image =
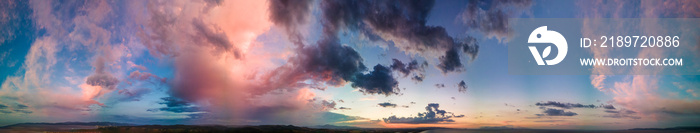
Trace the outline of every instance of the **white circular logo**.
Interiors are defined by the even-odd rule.
[[[558,53],[556,57],[552,59],[543,61],[544,58],[548,57],[551,51],[551,46],[547,46],[541,55],[535,46],[528,46],[528,47],[536,61],[538,65],[545,65],[545,61],[547,65],[554,65],[560,63],[565,57],[567,53],[568,47],[566,40],[561,34],[555,31],[547,30],[547,26],[541,26],[534,30],[530,35],[528,39],[528,43],[549,43],[553,44],[557,47]]]

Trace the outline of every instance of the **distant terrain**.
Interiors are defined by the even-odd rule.
[[[636,132],[651,133],[659,133],[670,132],[683,133],[700,132],[700,127],[684,127],[662,128],[637,128],[625,130],[565,130],[543,129],[460,129],[438,128],[411,128],[401,129],[379,128],[363,128],[348,126],[322,125],[306,127],[302,127],[290,125],[271,125],[241,126],[205,125],[138,125],[125,123],[103,122],[64,122],[60,123],[24,123],[16,124],[0,127],[0,132],[16,132],[20,133],[29,132],[90,132],[113,133],[127,132],[132,133],[168,133],[172,132],[185,133],[193,132],[200,133],[223,132],[228,132],[255,133],[259,132],[268,133],[287,133],[310,132],[336,132],[340,133],[349,132],[413,132],[436,133],[506,133],[510,132],[525,133],[552,132],[550,133],[565,132],[590,133],[601,133],[605,132],[618,133],[632,133]]]
[[[133,126],[134,124],[121,123],[107,122],[63,122],[59,123],[22,123],[16,124],[0,127],[0,133],[11,132],[44,132],[65,131],[73,131],[83,129],[97,129],[98,127],[111,126]]]

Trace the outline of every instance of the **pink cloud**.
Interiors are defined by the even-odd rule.
[[[700,114],[700,100],[684,100],[677,98],[669,98],[661,96],[662,91],[659,85],[661,80],[660,76],[653,76],[663,71],[664,67],[656,67],[652,68],[636,67],[631,69],[630,74],[637,73],[647,73],[652,75],[640,75],[620,76],[602,75],[613,73],[618,70],[603,66],[597,66],[593,68],[591,78],[591,84],[599,90],[613,95],[613,102],[633,111],[638,112],[645,117],[656,119],[665,119],[668,114]],[[582,30],[583,35],[588,37],[613,34],[627,30],[621,23],[615,26],[597,21],[600,18],[624,18],[631,17],[654,18],[673,16],[680,17],[698,17],[700,13],[694,10],[688,10],[691,8],[695,9],[700,6],[700,2],[687,0],[689,1],[641,1],[641,4],[637,4],[627,1],[609,1],[605,3],[601,1],[582,1],[577,4],[582,7],[598,7],[599,10],[585,10],[581,15],[585,18],[583,24]],[[636,56],[640,58],[654,58],[667,56],[671,53],[676,53],[680,51],[671,51],[668,49],[641,49]],[[672,32],[658,26],[657,21],[643,21],[641,28],[642,33],[654,33],[659,34]],[[606,48],[599,48],[591,48],[591,52],[595,58],[603,58],[620,56],[616,49]],[[641,12],[631,12],[630,8],[639,8]],[[634,16],[634,14],[639,14],[639,16]]]

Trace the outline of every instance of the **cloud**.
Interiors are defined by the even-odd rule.
[[[26,110],[16,109],[13,111],[20,113],[29,114],[34,112],[32,111]]]
[[[406,77],[412,73],[415,75],[411,79],[417,82],[422,82],[425,77],[424,73],[425,71],[425,67],[428,66],[427,62],[424,62],[420,64],[416,60],[412,60],[412,61],[406,64],[397,59],[392,59],[392,63],[390,66],[391,69],[400,73],[403,74],[403,77]]]
[[[624,71],[619,71],[610,67],[600,66],[592,68],[591,84],[597,89],[613,96],[613,103],[625,109],[637,112],[637,116],[642,117],[647,117],[653,120],[666,119],[670,116],[679,115],[696,115],[700,114],[700,108],[694,108],[700,106],[700,100],[680,99],[676,97],[661,96],[667,91],[665,80],[675,76],[656,76],[666,68],[662,67],[647,69],[633,69],[627,72],[642,73],[646,73],[643,75],[630,75]],[[698,11],[688,9],[700,7],[700,3],[693,1],[638,1],[634,2],[628,1],[602,1],[580,1],[575,3],[581,7],[601,7],[600,10],[587,10],[579,14],[584,18],[694,18],[700,16]],[[644,23],[639,26],[644,28],[634,28],[630,29],[623,23],[601,23],[594,19],[584,19],[581,33],[585,36],[597,36],[603,33],[607,34],[625,32],[632,30],[635,31],[662,34],[674,34],[696,36],[695,33],[690,33],[673,29],[684,26],[675,25],[670,27],[666,26],[659,26],[659,23],[655,21]],[[668,56],[669,54],[682,56],[687,55],[697,55],[697,53],[691,50],[651,49],[644,49],[635,53],[637,58],[652,58]],[[595,58],[605,58],[618,56],[622,53],[612,49],[594,48],[590,51]],[[601,75],[604,74],[615,74],[616,75]],[[629,9],[627,10],[617,10],[619,9]]]
[[[243,123],[249,121],[269,122],[303,123],[293,120],[313,120],[308,115],[322,112],[323,101],[308,102],[310,93],[306,88],[317,83],[327,83],[331,85],[343,85],[347,82],[354,82],[369,94],[394,94],[393,90],[381,87],[397,87],[393,84],[383,85],[369,80],[395,81],[388,68],[369,70],[362,64],[361,57],[351,47],[342,45],[335,39],[330,38],[320,44],[294,48],[294,51],[268,52],[270,48],[285,46],[257,42],[257,37],[267,32],[275,21],[285,19],[271,19],[269,7],[273,1],[207,1],[29,1],[30,7],[34,9],[32,18],[37,30],[44,32],[35,39],[26,57],[21,75],[8,77],[3,83],[0,96],[13,98],[31,107],[26,111],[34,111],[33,115],[50,114],[49,118],[70,118],[91,119],[93,114],[105,113],[93,110],[106,109],[117,102],[138,100],[155,90],[149,86],[131,86],[130,82],[149,81],[160,82],[167,86],[165,92],[168,96],[158,104],[165,107],[150,109],[161,114],[184,114],[202,112],[209,112],[192,117],[217,122]],[[136,56],[146,51],[160,64],[172,65],[174,71],[159,68],[157,72],[148,72],[148,68],[134,63]],[[77,77],[84,80],[83,84],[68,86],[54,82],[53,77],[66,74],[77,74],[60,77]],[[307,56],[295,56],[305,50],[312,52],[324,51],[328,53]],[[320,63],[314,61],[333,61],[353,56],[357,57],[338,62]],[[338,53],[334,58],[312,60]],[[93,68],[88,71],[71,71],[84,67]],[[285,18],[299,23],[299,16]],[[278,67],[294,69],[270,72]],[[278,109],[280,112],[264,112],[265,109]],[[164,72],[168,78],[156,76]],[[300,0],[285,4],[299,4]],[[289,61],[280,63],[273,59]],[[14,102],[4,98],[2,102]],[[184,105],[173,104],[181,102],[188,103]],[[275,99],[275,95],[286,99]],[[285,104],[272,104],[259,101]],[[53,99],[62,99],[58,103]],[[153,61],[147,57],[146,62]],[[311,8],[291,5],[300,8]]]
[[[388,67],[378,64],[373,67],[374,70],[366,74],[362,73],[367,70],[359,53],[349,46],[339,44],[339,41],[336,35],[337,31],[331,29],[324,23],[324,33],[321,40],[314,45],[300,47],[296,49],[297,55],[288,59],[288,65],[281,66],[262,76],[264,81],[260,90],[263,92],[278,88],[298,88],[302,86],[294,86],[299,82],[307,80],[313,80],[319,83],[324,83],[329,85],[338,86],[345,84],[347,82],[351,82],[351,86],[355,88],[359,88],[362,93],[369,94],[379,94],[388,96],[398,94],[398,82],[394,77],[391,71]]]
[[[574,116],[579,114],[573,112],[561,110],[560,109],[544,108],[543,108],[543,113],[545,114],[535,114],[538,116]]]
[[[212,24],[207,24],[201,19],[195,19],[192,21],[192,25],[195,31],[192,38],[194,40],[199,40],[203,42],[200,44],[208,44],[213,47],[215,52],[227,52],[231,54],[235,58],[242,58],[242,52],[237,45],[233,45],[224,31],[218,25]]]
[[[264,88],[272,89],[275,88],[293,87],[296,83],[310,78],[311,79],[331,85],[336,86],[342,85],[349,81],[352,87],[361,89],[359,90],[366,94],[378,94],[389,95],[398,94],[398,82],[394,77],[389,68],[379,64],[373,67],[373,70],[366,74],[362,74],[367,69],[363,63],[362,57],[351,47],[339,44],[337,38],[333,36],[326,36],[326,38],[318,42],[316,46],[308,46],[304,47],[298,51],[298,55],[289,59],[290,64],[294,64],[294,66],[283,66],[274,70],[267,75],[263,76],[266,84]]]
[[[390,102],[386,102],[382,103],[377,104],[382,107],[391,107],[395,108],[397,105],[398,104],[388,103]]]
[[[336,123],[353,122],[359,120],[369,120],[369,119],[361,117],[355,116],[349,116],[347,115],[330,112],[324,112],[315,115],[318,115],[316,119],[314,120],[324,124]]]
[[[129,74],[128,78],[143,81],[148,81],[150,79],[154,79],[158,82],[162,83],[166,83],[167,82],[167,78],[162,78],[156,75],[146,72],[141,72],[138,70],[136,70]]]
[[[443,88],[446,86],[442,83],[438,84],[435,84],[435,87],[438,88]]]
[[[117,60],[118,56],[113,52],[116,49],[107,43],[100,43],[96,44],[99,49],[96,50],[95,60],[91,63],[94,68],[94,73],[86,78],[85,84],[82,84],[80,87],[84,93],[83,97],[88,100],[98,98],[103,96],[103,95],[115,90],[120,82],[120,80],[118,79],[108,71],[108,64],[112,64]],[[103,38],[108,38],[107,36]]]
[[[117,78],[111,74],[113,69],[111,65],[117,66],[114,61],[123,57],[123,52],[129,50],[119,49],[117,45],[122,38],[116,39],[111,37],[123,35],[118,33],[111,33],[104,27],[112,27],[114,31],[120,31],[120,23],[109,23],[122,21],[114,19],[122,16],[108,13],[114,10],[106,1],[62,1],[26,1],[14,3],[22,7],[29,7],[31,11],[20,9],[15,10],[32,14],[27,16],[21,16],[25,13],[10,15],[14,17],[26,17],[24,19],[31,19],[31,21],[14,21],[36,26],[32,28],[28,27],[24,33],[35,34],[34,38],[26,38],[32,43],[21,67],[16,73],[16,75],[8,76],[2,84],[0,91],[0,96],[8,98],[2,102],[19,102],[32,108],[14,110],[23,113],[32,113],[32,117],[47,119],[75,118],[81,115],[91,115],[88,107],[92,105],[103,105],[98,101],[102,95],[115,89],[119,82]],[[57,82],[56,77],[65,77],[56,75],[67,75],[71,77],[84,77],[85,81],[80,85],[71,84],[67,86],[63,83]],[[74,68],[91,65],[95,69],[94,73],[80,72],[73,72]],[[62,99],[57,103],[55,99]],[[62,53],[72,53],[67,55]]]
[[[297,1],[283,0],[270,0],[270,20],[276,24],[284,27],[288,34],[289,40],[298,46],[303,45],[303,38],[299,32],[298,26],[306,24],[309,20],[309,15],[312,8],[313,0],[301,0]]]
[[[457,84],[458,87],[458,91],[463,93],[467,93],[466,92],[468,88],[468,87],[464,81],[463,80]]]
[[[637,112],[629,110],[623,109],[619,109],[621,110],[605,110],[606,113],[610,113],[606,115],[603,115],[603,117],[618,118],[624,118],[637,119],[641,119],[641,117],[637,116],[635,116]]]
[[[135,63],[131,61],[127,61],[127,64],[129,68],[135,68],[142,71],[147,71],[148,69],[144,66],[136,64]]]
[[[419,113],[418,112],[418,116],[414,117],[401,117],[391,116],[387,118],[383,118],[384,122],[387,123],[396,123],[413,124],[434,123],[450,123],[455,121],[451,118],[460,118],[465,116],[463,115],[454,115],[454,113],[439,109],[439,104],[435,103],[430,103],[425,108],[427,112]]]
[[[602,108],[607,109],[617,109],[612,105],[601,105]]]
[[[421,82],[425,79],[425,75],[421,74],[417,74],[419,75],[413,75],[415,76],[411,77],[411,81],[412,80],[416,82]]]
[[[463,68],[463,66],[460,60],[459,54],[457,49],[451,49],[447,51],[446,51],[445,55],[438,58],[440,62],[441,63],[436,66],[443,72],[441,73],[456,72],[461,72]]]
[[[353,108],[344,107],[340,107],[337,109],[344,110],[351,110]]]
[[[8,106],[1,104],[0,105],[0,109],[4,109],[8,107]]]
[[[504,39],[507,41],[513,36],[512,29],[510,26],[510,18],[515,18],[522,14],[532,6],[533,2],[530,0],[522,0],[518,1],[470,1],[470,3],[465,10],[460,13],[459,17],[464,24],[470,28],[482,32],[485,36],[489,37],[493,37],[500,40]]]
[[[579,103],[562,103],[554,101],[550,101],[546,102],[539,102],[534,105],[539,106],[546,106],[557,107],[565,109],[578,108],[596,108],[596,106],[592,104],[588,105],[584,105]]]
[[[152,109],[148,109],[148,111],[155,112],[160,111],[164,111],[176,113],[191,112],[200,112],[202,111],[199,107],[195,106],[184,100],[180,99],[176,97],[164,97],[160,99],[164,101],[157,103],[159,104],[167,106],[165,107],[158,108]]]
[[[338,115],[346,116],[341,114],[333,114],[329,116],[325,113],[332,113],[327,111],[335,109],[338,106],[336,102],[327,100],[316,100],[318,99],[311,89],[305,89],[289,90],[279,89],[250,99],[250,104],[245,105],[245,108],[237,109],[237,111],[242,112],[242,116],[227,118],[229,116],[223,115],[212,115],[210,119],[222,119],[226,120],[237,119],[244,121],[243,123],[251,123],[246,121],[258,121],[257,124],[285,124],[308,125],[328,124],[325,122],[332,121],[337,122],[337,119],[348,117],[341,117]],[[222,113],[227,111],[212,109],[211,112],[218,111],[224,111],[217,113]]]
[[[132,89],[122,89],[118,90],[118,94],[123,94],[117,97],[120,97],[118,98],[114,98],[118,101],[140,101],[141,99],[144,95],[152,92],[152,90],[148,88],[136,88]]]
[[[21,104],[17,103],[19,104],[17,104],[15,109],[26,109],[29,107],[27,105]]]
[[[480,129],[495,130],[511,129],[515,129],[515,127],[511,125],[506,125],[504,126],[483,126],[478,128]]]
[[[441,58],[438,67],[443,73],[460,71],[462,66],[459,57],[458,49],[469,46],[467,55],[474,55],[479,50],[475,43],[468,45],[460,42],[456,42],[453,37],[449,36],[443,27],[426,25],[428,15],[434,4],[434,1],[368,1],[364,0],[360,1],[333,1],[321,1],[321,8],[324,13],[322,22],[327,23],[327,28],[334,30],[347,28],[348,29],[357,31],[367,36],[373,41],[380,40],[384,40],[393,42],[394,46],[409,54],[419,54],[425,57]]]
[[[382,94],[387,96],[392,95],[397,95],[399,90],[398,87],[398,82],[393,76],[390,69],[379,64],[375,66],[373,71],[367,74],[361,74],[356,76],[351,85],[352,87],[363,88],[359,90],[364,93],[373,94]]]
[[[27,4],[28,1],[4,1],[0,3],[0,46],[16,38],[18,33],[20,34],[23,32],[17,32],[24,26],[31,23],[25,23],[30,16],[31,10]],[[1,57],[0,61],[2,61]]]
[[[115,58],[116,58],[112,53],[113,49],[109,46],[101,46],[99,51],[100,53],[92,64],[92,65],[95,69],[95,72],[91,75],[87,77],[86,84],[93,86],[99,86],[106,89],[110,90],[114,90],[119,82],[120,82],[116,77],[111,74],[107,72],[106,64],[110,64],[116,60]]]
[[[12,111],[4,110],[0,110],[0,113],[8,114],[13,112]]]
[[[246,83],[247,76],[257,74],[257,69],[266,69],[273,66],[267,62],[271,57],[265,53],[252,55],[252,51],[266,48],[255,41],[257,36],[267,32],[272,24],[269,20],[269,10],[267,1],[194,1],[178,2],[164,1],[160,2],[154,1],[132,3],[133,12],[127,12],[134,20],[134,25],[141,25],[135,35],[152,56],[167,59],[172,59],[175,70],[172,79],[168,79],[170,94],[188,101],[211,100],[212,104],[218,105],[225,101],[245,101],[244,93],[252,93],[254,89],[250,89],[252,82]],[[138,79],[155,78],[162,82],[164,78],[158,78],[145,72],[133,72],[130,77]],[[229,103],[227,106],[238,105]],[[232,92],[224,94],[218,92]]]
[[[322,104],[323,108],[322,110],[334,110],[336,109],[335,105],[336,107],[336,102],[334,101],[330,101],[330,102],[326,100],[322,100],[321,106]]]
[[[533,122],[550,122],[552,123],[557,122],[564,122],[567,120],[540,120],[536,121]]]
[[[269,51],[269,49],[286,46],[271,44],[263,44],[257,41],[258,36],[266,33],[270,28],[275,20],[270,20],[271,4],[267,1],[229,1],[211,2],[191,1],[181,2],[161,1],[150,1],[146,2],[134,2],[134,12],[130,12],[136,20],[136,25],[143,25],[136,34],[145,48],[154,56],[168,60],[173,60],[174,67],[173,78],[169,78],[167,84],[170,88],[168,94],[191,105],[151,109],[152,111],[189,112],[206,110],[207,114],[203,114],[195,118],[204,121],[248,124],[251,120],[263,123],[298,124],[306,123],[309,118],[303,118],[310,114],[314,114],[321,111],[324,106],[320,101],[310,102],[307,94],[314,94],[305,90],[310,84],[303,82],[316,79],[322,82],[331,77],[322,77],[333,68],[323,69],[321,65],[312,64],[322,60],[308,60],[316,57],[299,55],[292,58],[288,57],[290,51]],[[316,51],[331,49],[339,51],[324,51],[331,53],[340,52],[339,57],[352,57],[353,51],[344,51],[343,46],[333,44],[338,47],[311,48],[311,47],[296,49],[292,52],[307,50]],[[159,79],[141,71],[131,73],[131,79]],[[344,61],[338,61],[335,67],[343,67],[349,63],[358,63],[351,59]],[[347,74],[347,80],[360,71],[342,72],[334,72]],[[317,65],[305,72],[302,66],[311,66]],[[275,59],[289,61],[280,65]],[[331,59],[322,61],[336,61]],[[224,110],[237,110],[233,112]]]

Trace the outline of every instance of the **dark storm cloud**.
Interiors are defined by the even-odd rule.
[[[352,80],[353,76],[366,70],[366,66],[362,62],[363,60],[361,56],[351,47],[339,44],[337,38],[333,36],[334,37],[328,37],[318,42],[316,46],[309,46],[305,47],[301,50],[298,56],[292,59],[293,62],[298,64],[302,70],[313,75],[318,75],[324,78],[330,78],[329,83],[333,85],[340,85],[344,80],[347,81]]]
[[[439,104],[435,103],[431,103],[425,107],[426,111],[427,112],[419,113],[418,112],[418,116],[414,117],[401,117],[391,116],[387,118],[383,118],[384,122],[387,123],[398,123],[413,124],[434,123],[448,123],[453,122],[455,121],[451,118],[460,118],[465,116],[463,115],[454,115],[454,113],[439,109]]]
[[[510,18],[518,17],[521,13],[530,8],[532,4],[532,0],[512,0],[492,1],[488,1],[472,0],[467,7],[459,16],[464,24],[473,29],[478,30],[482,32],[487,36],[492,37],[496,37],[498,40],[503,38],[508,39],[512,36],[512,29],[509,24]]]
[[[273,73],[274,78],[280,76],[286,80],[280,85],[289,84],[293,84],[304,79],[297,76],[307,74],[317,80],[324,81],[328,84],[333,85],[341,85],[348,81],[352,82],[351,86],[355,88],[359,88],[362,93],[369,94],[378,94],[389,95],[398,94],[398,82],[393,76],[389,68],[379,64],[374,67],[372,71],[367,74],[363,74],[367,69],[363,62],[362,57],[353,48],[340,44],[336,34],[338,33],[337,26],[329,21],[322,21],[323,32],[322,37],[315,45],[308,46],[302,45],[297,45],[297,56],[290,59],[290,64],[295,64],[297,67],[279,69]],[[278,14],[272,14],[273,19],[288,20],[283,18],[276,18]],[[286,25],[290,23],[281,24],[289,29],[291,25]],[[308,14],[293,14],[301,16],[309,15]],[[303,4],[296,7],[302,7],[308,4]],[[275,73],[281,73],[284,75],[275,75]],[[324,12],[324,15],[328,15],[328,12]],[[277,21],[278,24],[283,21]]]
[[[385,103],[379,103],[378,105],[382,107],[395,107],[398,105],[396,104],[391,103],[387,102],[383,102]]]
[[[357,31],[371,38],[377,38],[394,41],[397,47],[409,53],[417,53],[436,57],[441,56],[438,67],[444,73],[461,71],[463,67],[459,53],[464,52],[473,59],[478,51],[478,47],[474,39],[455,39],[447,34],[443,27],[426,25],[428,15],[435,1],[344,1],[328,0],[320,3],[323,14],[320,21],[323,29],[321,39],[313,45],[296,45],[297,55],[289,59],[289,66],[285,66],[275,70],[266,76],[265,86],[258,90],[265,92],[279,88],[294,88],[299,81],[311,79],[335,86],[350,82],[352,86],[367,94],[377,94],[390,95],[399,94],[398,83],[390,70],[395,70],[407,77],[412,71],[418,71],[426,65],[415,62],[410,62],[406,64],[395,62],[391,68],[381,65],[376,65],[373,70],[366,74],[367,69],[363,63],[362,57],[352,48],[340,44],[337,35],[340,30],[345,29]],[[311,3],[307,1],[298,2],[280,1],[273,1],[270,5],[272,10],[271,18],[275,24],[287,28],[291,41],[296,44],[302,44],[300,35],[294,31],[298,25],[305,23]],[[411,79],[415,81],[421,81],[425,78],[423,74],[414,74]]]
[[[336,32],[329,29],[324,29],[324,37],[314,45],[305,45],[297,48],[297,55],[289,59],[289,65],[282,66],[263,76],[265,80],[264,85],[261,89],[255,89],[261,92],[264,92],[279,88],[294,88],[299,82],[310,79],[335,86],[343,85],[347,82],[351,82],[351,86],[355,88],[359,88],[362,93],[369,94],[376,94],[391,95],[398,94],[398,82],[394,77],[389,67],[379,64],[373,67],[373,70],[366,74],[367,68],[363,63],[363,58],[351,47],[340,44],[338,39],[335,35]]]
[[[373,1],[363,0],[357,1],[330,0],[326,1],[321,1],[321,7],[324,13],[323,17],[323,21],[329,23],[327,28],[336,29],[346,28],[351,30],[355,30],[370,37],[370,41],[374,38],[393,41],[396,47],[409,53],[417,53],[429,56],[445,53],[440,59],[439,68],[443,73],[454,72],[461,69],[462,65],[459,59],[459,54],[457,49],[464,47],[469,47],[466,54],[474,57],[478,51],[476,44],[468,45],[456,42],[454,38],[449,36],[444,28],[439,26],[430,26],[426,25],[428,15],[433,7],[434,1],[430,0],[410,1],[391,0],[383,1]]]
[[[567,111],[556,109],[549,108],[545,108],[543,112],[543,114],[535,114],[538,116],[574,116],[579,114],[573,112]]]
[[[544,106],[557,107],[566,109],[577,108],[596,108],[596,106],[592,104],[588,105],[584,105],[579,103],[562,103],[554,101],[550,101],[546,102],[539,102],[534,105],[539,106]]]
[[[341,85],[348,81],[351,82],[351,86],[355,88],[359,88],[362,93],[369,94],[378,94],[389,95],[398,94],[398,82],[394,77],[391,71],[388,67],[379,64],[373,67],[373,70],[366,74],[362,73],[368,70],[362,62],[363,58],[354,49],[348,46],[339,44],[337,37],[328,34],[321,40],[319,40],[315,46],[306,46],[299,48],[297,56],[290,58],[289,63],[295,66],[283,66],[272,72],[269,76],[267,82],[270,83],[269,89],[290,86],[309,77],[318,81],[323,81],[328,84],[336,86]]]
[[[175,97],[164,97],[160,99],[164,101],[157,104],[161,104],[167,106],[165,107],[153,109],[148,109],[147,111],[155,112],[160,111],[164,111],[177,113],[190,112],[200,112],[201,110],[200,108],[182,99]]]
[[[361,88],[360,92],[372,94],[382,94],[387,96],[392,95],[398,94],[399,89],[398,88],[398,82],[393,76],[390,69],[386,67],[379,64],[375,66],[373,71],[367,74],[360,74],[356,75],[352,82],[351,86],[357,88]]]
[[[298,26],[305,24],[308,20],[310,13],[313,0],[270,0],[270,20],[275,24],[283,26],[287,32],[289,37],[290,41],[299,46],[302,45],[302,41],[303,39],[298,30]]]
[[[464,93],[466,93],[466,91],[468,88],[468,87],[464,81],[463,80],[457,84],[458,88],[458,91]]]

